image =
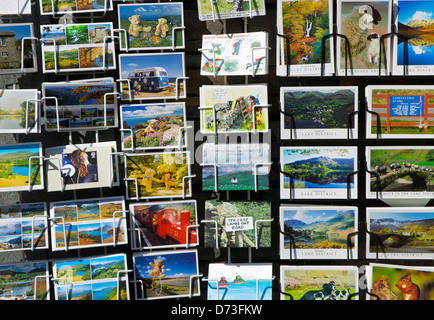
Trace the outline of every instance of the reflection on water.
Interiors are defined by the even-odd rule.
[[[293,176],[294,188],[332,188],[330,189],[339,188],[347,188],[347,183],[348,175],[352,172],[347,172],[341,171],[343,172],[316,173],[312,172],[294,173],[290,174]],[[284,176],[284,188],[290,188],[291,178],[288,176]],[[350,187],[353,188],[354,186],[353,176],[350,176]]]

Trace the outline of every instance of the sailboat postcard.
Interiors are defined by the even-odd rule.
[[[212,20],[230,19],[248,17],[261,16],[266,15],[265,0],[248,0],[250,1],[242,0],[212,0],[214,1],[206,0],[197,0],[199,18],[201,21]]]
[[[208,272],[207,300],[272,300],[272,282],[273,278],[272,271],[272,263],[258,263],[240,264],[218,263],[209,263]]]

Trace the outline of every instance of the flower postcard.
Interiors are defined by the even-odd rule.
[[[229,144],[224,144],[204,143],[202,151],[202,190],[207,191],[221,191],[252,190],[256,191],[269,189],[270,153],[270,146],[266,144],[253,143],[249,144],[237,144],[233,143]]]
[[[357,148],[353,147],[345,147],[281,147],[280,152],[280,160],[281,166],[280,181],[281,199],[309,199],[311,198],[326,199],[334,198],[339,199],[351,198],[353,199],[357,197],[357,163]]]
[[[111,198],[102,198],[68,201],[50,202],[50,216],[52,220],[51,227],[51,236],[52,250],[78,249],[102,246],[114,246],[128,243],[126,224],[125,204],[123,197],[115,197]]]
[[[391,63],[391,43],[389,38],[381,40],[382,36],[387,35],[391,32],[392,8],[392,1],[388,0],[369,1],[363,0],[339,0],[337,3],[337,32],[341,35],[346,37],[346,39],[339,37],[337,41],[337,75],[368,76],[389,75]]]
[[[323,47],[323,39],[328,36],[332,31],[332,23],[333,1],[325,0],[278,0],[277,7],[277,16],[276,61],[276,74],[279,76],[308,76],[331,75],[334,71],[334,64],[332,58],[333,50],[331,50],[333,43],[332,38],[325,39]]]
[[[25,204],[12,204],[8,205],[4,204],[0,205],[0,252],[8,251],[42,249],[48,249],[48,227],[46,203],[27,203]]]
[[[141,153],[125,154],[125,161],[126,195],[127,199],[151,199],[190,197],[191,193],[190,156],[189,152],[180,152]]]
[[[40,105],[38,101],[39,97],[38,91],[35,89],[18,89],[12,90],[4,89],[0,91],[0,133],[40,133]]]
[[[49,274],[48,261],[27,261],[20,263],[0,265],[0,274],[7,275],[0,278],[0,300],[43,300],[50,301],[50,278]]]
[[[125,54],[119,54],[119,72],[122,90],[121,91],[122,99],[144,100],[157,99],[177,99],[186,97],[186,92],[184,54],[183,52],[170,53]]]
[[[126,254],[115,254],[111,255],[99,256],[76,259],[54,260],[53,265],[54,295],[56,300],[69,300],[74,301],[97,300],[111,301],[114,300],[129,300],[129,291]]]
[[[121,105],[120,109],[122,136],[122,150],[148,150],[173,148],[182,148],[186,146],[186,115],[184,102],[175,102],[173,103],[145,104]]]
[[[358,300],[359,277],[357,266],[288,266],[280,265],[281,296],[281,300]]]
[[[31,0],[3,0],[2,2],[2,6],[0,9],[0,15],[30,15],[32,12],[31,4]]]
[[[197,250],[173,250],[169,251],[157,251],[146,253],[139,252],[133,254],[134,284],[137,301],[138,300],[173,299],[200,296],[198,254]]]
[[[252,75],[251,76],[268,74],[268,33],[264,32],[251,32],[247,33],[240,33],[217,35],[203,35],[202,39],[201,58],[201,75],[208,76],[215,76],[213,75],[223,76]]]
[[[434,267],[416,266],[392,265],[386,264],[370,263],[367,267],[365,274],[366,274],[367,291],[366,300],[434,300],[434,290],[432,289],[434,285]]]
[[[207,290],[207,300],[272,300],[272,282],[273,278],[272,271],[272,263],[252,263],[246,264],[214,263],[210,263],[208,267]]]
[[[267,86],[262,84],[253,84],[251,85],[205,85],[200,88],[200,129],[203,134],[229,133],[250,132],[268,132],[268,110],[267,105],[268,101],[267,90]]]
[[[324,86],[320,87],[280,87],[281,117],[281,139],[346,139],[350,138],[357,139],[358,135],[358,118],[357,114],[358,106],[358,88],[353,86],[345,86],[331,87]]]
[[[150,202],[136,203],[131,203],[129,207],[131,215],[131,224],[138,230],[132,234],[132,249],[153,249],[177,247],[182,247],[197,246],[199,242],[197,211],[197,207],[196,200],[182,200],[180,201]]]
[[[353,233],[357,232],[358,218],[358,207],[310,206],[280,206],[280,229],[282,232],[280,235],[280,255],[281,259],[325,259],[333,260],[338,259],[357,259],[358,242],[356,237],[350,240],[350,248],[348,245],[348,236]]]
[[[434,211],[429,207],[366,207],[367,223],[367,227],[369,234],[366,238],[366,256],[369,258],[377,258],[377,252],[380,259],[434,259]]]
[[[207,222],[205,226],[204,243],[205,247],[215,247],[219,248],[230,247],[271,247],[271,203],[263,201],[221,201],[207,200],[205,203],[205,219]]]
[[[37,72],[38,70],[36,50],[35,41],[33,41],[34,33],[33,23],[16,23],[12,24],[0,24],[0,74],[32,73]]]
[[[40,11],[42,15],[66,14],[71,13],[75,14],[80,13],[94,13],[98,12],[103,13],[113,10],[113,5],[112,0],[54,0],[40,0]]]
[[[132,49],[136,50],[175,49],[181,49],[185,47],[184,23],[183,8],[183,2],[172,2],[168,3],[145,3],[123,4],[118,4],[118,15],[119,27],[121,31],[119,34],[121,44],[120,45],[120,50],[127,50]]]
[[[366,115],[367,119],[366,124],[366,137],[373,139],[381,138],[396,139],[405,139],[430,138],[434,137],[434,122],[431,121],[434,114],[434,86],[398,85],[399,86],[375,85],[368,85],[366,88],[366,94],[367,106],[369,111]]]
[[[252,0],[248,1],[242,0],[229,1],[223,0],[197,0],[199,18],[201,21],[212,20],[230,19],[237,18],[242,18],[258,16],[262,16],[266,14],[265,0]]]

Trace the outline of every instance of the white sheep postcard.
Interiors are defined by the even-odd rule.
[[[333,1],[325,0],[278,0],[277,13],[276,62],[276,74],[279,76],[311,76],[330,75],[334,72],[333,53],[333,41],[332,37],[326,37],[332,33],[333,9]]]
[[[367,1],[341,0],[337,2],[337,33],[347,38],[348,42],[341,37],[338,37],[337,46],[339,54],[337,56],[337,75],[368,76],[389,75],[390,71],[390,37],[383,37],[391,32],[391,17],[392,1]]]

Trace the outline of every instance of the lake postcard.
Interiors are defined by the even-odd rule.
[[[0,133],[38,133],[40,130],[39,116],[40,117],[39,105],[37,101],[38,97],[38,91],[31,89],[22,89],[10,90],[4,89],[6,90],[0,90]]]
[[[280,152],[281,173],[280,175],[281,199],[296,198],[309,198],[313,197],[320,198],[346,198],[349,196],[353,198],[357,197],[357,175],[353,173],[357,170],[357,148],[353,147],[281,147]]]
[[[369,258],[376,258],[377,248],[378,250],[379,258],[390,259],[433,259],[434,255],[434,211],[429,207],[413,207],[409,208],[403,207],[392,207],[379,208],[366,207],[367,217],[367,227],[371,234],[367,237],[366,250],[366,256]]]
[[[357,258],[357,238],[351,239],[352,244],[348,253],[348,247],[347,238],[349,234],[357,232],[358,212],[357,207],[339,207],[327,206],[320,208],[312,206],[302,206],[298,207],[290,206],[280,206],[280,229],[284,232],[280,236],[280,255],[281,259],[338,259]]]
[[[22,143],[11,145],[4,145],[0,146],[0,192],[7,191],[40,190],[44,188],[43,179],[42,161],[38,157],[42,156],[41,143],[38,142],[34,143]]]
[[[197,250],[173,250],[169,251],[164,251],[144,253],[141,252],[133,254],[134,274],[134,279],[136,295],[136,300],[145,300],[177,298],[200,296],[199,271]]]
[[[270,263],[231,264],[227,263],[210,263],[208,268],[207,297],[208,300],[272,300],[272,264]]]

